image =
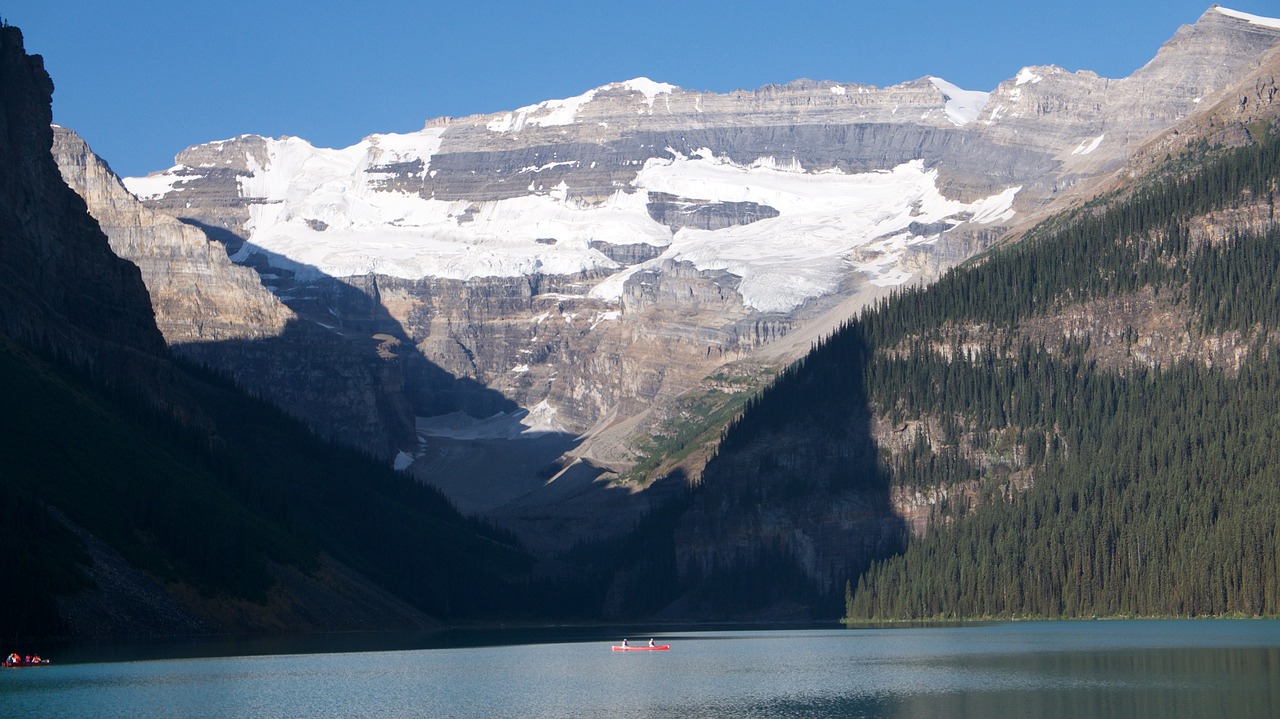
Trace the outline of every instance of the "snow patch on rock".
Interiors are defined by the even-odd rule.
[[[576,122],[578,114],[582,107],[593,101],[597,95],[603,92],[623,90],[644,95],[643,103],[651,110],[658,95],[672,93],[678,89],[675,85],[656,82],[644,77],[640,77],[625,82],[613,83],[589,90],[577,96],[563,99],[548,100],[497,116],[485,125],[488,130],[498,133],[519,132],[527,126],[548,127],[571,125]]]
[[[957,126],[964,126],[978,118],[990,97],[990,92],[964,90],[940,78],[930,77],[931,82],[943,95],[945,99],[945,111],[949,120]]]
[[[1018,73],[1015,78],[1015,85],[1021,85],[1029,83],[1033,84],[1041,82],[1043,78],[1042,76],[1038,75],[1029,67],[1023,67]]]
[[[1235,10],[1219,6],[1214,6],[1214,10],[1226,16],[1247,21],[1253,24],[1276,29],[1280,29],[1280,18],[1275,18],[1256,15]]]
[[[187,169],[180,166],[175,166],[163,172],[153,173],[144,177],[124,178],[125,187],[135,196],[143,200],[159,198],[171,192],[183,190],[180,183],[198,180],[204,176],[192,174],[176,174],[180,171]]]
[[[1089,140],[1084,140],[1070,153],[1073,155],[1089,155],[1100,146],[1105,136],[1105,134]]]
[[[458,412],[432,417],[417,417],[415,424],[419,437],[436,437],[466,440],[501,439],[530,439],[552,433],[566,433],[566,429],[557,418],[557,409],[544,400],[529,408],[523,408],[507,413],[499,413],[484,419],[478,419],[464,413]]]
[[[669,248],[657,258],[611,277],[595,287],[591,295],[609,300],[620,297],[627,277],[643,268],[659,268],[664,261],[688,261],[700,270],[723,270],[743,278],[738,289],[747,305],[765,312],[786,312],[810,299],[834,292],[853,268],[848,256],[874,239],[898,232],[915,223],[927,224],[965,216],[973,222],[988,223],[1010,218],[1018,186],[969,204],[944,198],[936,187],[937,171],[926,169],[922,161],[905,162],[892,170],[851,174],[838,171],[807,172],[796,163],[756,162],[749,166],[739,165],[703,149],[694,154],[698,159],[649,160],[634,183],[642,189],[719,202],[753,202],[779,210],[779,217],[717,230],[682,228],[672,236]],[[910,277],[891,271],[906,243],[881,250],[889,258],[880,264],[861,264],[857,269],[887,284],[905,283]]]

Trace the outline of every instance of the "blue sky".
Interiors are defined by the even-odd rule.
[[[494,112],[573,95],[606,83],[641,76],[691,89],[725,92],[805,77],[884,86],[933,74],[969,90],[990,90],[1026,65],[1055,64],[1070,70],[1090,69],[1106,77],[1124,77],[1145,63],[1181,24],[1194,22],[1210,5],[1204,0],[1080,0],[1052,3],[1005,0],[978,3],[902,0],[879,3],[796,0],[790,2],[667,0],[637,2],[425,1],[238,0],[208,1],[8,0],[0,15],[23,30],[28,52],[42,54],[55,83],[54,120],[79,132],[121,175],[139,175],[171,166],[173,154],[190,145],[247,133],[300,136],[319,146],[344,147],[374,133],[418,130],[428,118]],[[1280,0],[1230,0],[1225,6],[1258,15],[1280,16]]]

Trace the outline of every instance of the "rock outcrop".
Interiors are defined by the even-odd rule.
[[[246,390],[270,400],[311,425],[323,437],[358,448],[389,462],[403,449],[414,447],[413,415],[406,400],[405,378],[399,348],[375,339],[373,334],[337,330],[300,316],[269,289],[270,278],[230,261],[225,245],[210,239],[204,230],[142,205],[77,134],[66,128],[54,127],[53,154],[65,182],[85,200],[116,255],[138,266],[148,291],[157,325],[172,351],[234,378]]]
[[[20,341],[46,349],[82,365],[121,364],[124,357],[165,355],[164,341],[155,325],[138,268],[112,254],[94,221],[85,212],[85,201],[65,186],[48,152],[52,142],[50,98],[54,87],[39,56],[27,56],[19,29],[0,26],[0,156],[0,277],[0,330]]]
[[[118,256],[138,266],[148,290],[157,324],[169,345],[230,340],[250,340],[279,336],[296,315],[265,287],[256,271],[230,263],[224,246],[210,240],[202,230],[140,204],[105,163],[72,130],[54,126],[53,154],[65,182],[86,201],[90,212],[109,239],[111,248]]]

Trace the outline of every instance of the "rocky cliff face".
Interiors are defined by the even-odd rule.
[[[296,315],[264,287],[256,271],[230,263],[223,245],[211,241],[204,232],[163,213],[156,212],[139,203],[104,162],[72,130],[54,126],[53,154],[63,178],[86,202],[91,214],[108,237],[114,253],[138,266],[148,290],[158,326],[170,345],[279,336]]]
[[[48,150],[52,146],[51,101],[53,85],[39,56],[27,56],[19,29],[0,24],[0,168],[0,290],[0,333],[68,366],[100,385],[135,395],[143,402],[199,428],[206,420],[187,406],[189,400],[171,366],[163,337],[156,327],[147,292],[137,267],[113,254],[95,221],[87,214],[85,201],[64,183]]]
[[[154,324],[145,289],[135,266],[112,255],[93,220],[85,213],[85,202],[63,183],[46,149],[52,144],[50,99],[54,87],[39,56],[27,56],[19,29],[0,26],[0,164],[0,275],[0,330],[21,341],[41,347],[85,365],[120,365],[126,356],[164,355],[164,343]]]
[[[311,424],[321,436],[365,450],[388,461],[414,441],[413,420],[406,401],[404,373],[398,348],[369,334],[336,331],[298,315],[268,289],[258,272],[231,262],[224,247],[200,229],[142,205],[73,130],[54,127],[53,154],[65,182],[84,199],[116,254],[140,268],[157,324],[173,351],[231,376],[246,389],[273,402]]]
[[[725,94],[701,93],[639,78],[500,114],[431,121],[417,134],[376,135],[341,151],[316,148],[300,139],[245,136],[188,148],[168,170],[125,183],[148,207],[202,227],[297,313],[324,321],[334,332],[396,350],[404,372],[398,417],[533,409],[526,429],[589,436],[580,451],[624,466],[631,456],[625,442],[592,446],[599,433],[687,391],[727,363],[768,353],[783,361],[886,288],[929,280],[998,240],[1011,222],[1053,206],[1069,187],[1119,169],[1137,143],[1193,112],[1201,101],[1237,78],[1280,40],[1280,28],[1213,8],[1170,40],[1150,63],[1126,79],[1045,67],[1028,67],[990,92],[966,91],[934,77],[885,88],[808,80]],[[415,452],[402,423],[387,445]],[[288,382],[279,371],[267,383]]]
[[[74,158],[81,189],[113,221],[145,269],[117,256],[81,198],[64,181],[52,156],[51,81],[39,56],[27,56],[19,29],[0,23],[0,356],[5,367],[0,398],[0,501],[8,545],[0,572],[7,580],[0,613],[0,634],[6,643],[59,636],[77,638],[350,630],[427,629],[436,622],[347,565],[323,555],[310,567],[288,547],[346,526],[342,519],[286,522],[283,513],[304,512],[307,502],[287,499],[290,485],[300,487],[348,461],[353,469],[334,469],[325,500],[341,506],[386,506],[396,541],[443,542],[431,562],[478,563],[454,557],[454,545],[498,546],[464,531],[442,541],[462,519],[436,501],[382,493],[385,482],[358,483],[378,467],[318,442],[259,403],[174,361],[153,316],[153,300],[176,336],[256,343],[287,311],[248,312],[251,322],[223,322],[212,312],[203,328],[177,328],[182,312],[193,324],[214,307],[232,314],[272,295],[251,289],[253,274],[229,264],[218,268],[216,246],[136,207],[74,137],[59,132],[62,158]],[[260,561],[271,575],[258,594],[224,578]],[[244,448],[262,439],[279,465],[258,465],[264,452]],[[401,572],[416,579],[434,570],[427,564]],[[202,301],[175,298],[183,284]]]
[[[1048,139],[1052,163],[1059,169],[1040,180],[1041,193],[1059,192],[1087,178],[1118,169],[1129,154],[1153,134],[1165,130],[1194,112],[1206,101],[1250,71],[1264,54],[1276,46],[1280,33],[1274,24],[1257,21],[1214,5],[1192,25],[1182,26],[1148,63],[1127,78],[1107,79],[1087,71],[1069,73],[1054,67],[1026,67],[1014,78],[999,84],[984,112],[990,120],[987,132],[1003,144],[1041,146]]]

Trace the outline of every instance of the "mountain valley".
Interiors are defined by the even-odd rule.
[[[167,169],[121,180],[72,129],[50,124],[50,79],[15,27],[0,27],[0,237],[0,376],[5,377],[0,513],[24,540],[0,565],[11,594],[0,601],[0,640],[21,634],[93,636],[429,629],[456,622],[806,620],[840,615],[865,621],[1035,617],[1278,615],[1273,449],[1280,422],[1269,399],[1279,385],[1276,194],[1280,189],[1280,22],[1213,6],[1125,79],[1032,65],[986,93],[929,76],[889,87],[807,80],[717,95],[638,78],[505,112],[428,120],[420,132],[372,135],[346,149],[319,148],[300,138],[247,135],[191,146]]]
[[[123,181],[149,211],[204,230],[238,265],[255,268],[275,300],[237,287],[226,295],[264,304],[221,337],[166,336],[178,351],[229,373],[248,389],[279,404],[327,437],[361,448],[448,490],[456,502],[508,524],[536,544],[555,537],[547,548],[630,527],[653,501],[641,490],[671,468],[654,449],[706,420],[687,408],[713,412],[739,403],[850,316],[897,288],[923,284],[1126,173],[1131,152],[1211,104],[1252,72],[1280,34],[1273,25],[1216,7],[1176,34],[1147,65],[1122,80],[1050,67],[1028,67],[990,92],[965,91],[934,76],[890,87],[806,81],[717,96],[639,78],[495,115],[432,120],[418,133],[373,136],[342,150],[319,149],[299,138],[241,137],[189,147],[169,170]],[[209,326],[208,314],[159,298],[156,314],[175,313],[174,327]],[[567,514],[555,533],[537,530],[549,510]],[[236,337],[275,332],[250,350]],[[688,481],[698,480],[697,459],[682,463]],[[77,161],[61,162],[74,187]]]

